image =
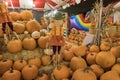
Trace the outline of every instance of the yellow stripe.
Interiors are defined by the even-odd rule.
[[[91,23],[84,23],[79,16],[78,14],[77,16],[76,16],[82,26],[87,27],[87,28],[91,26]]]

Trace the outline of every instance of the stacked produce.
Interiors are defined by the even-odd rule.
[[[14,29],[18,34],[20,38],[20,39],[13,38],[13,39],[9,41],[7,45],[4,45],[3,42],[2,30],[0,30],[0,38],[1,36],[0,43],[0,53],[1,51],[0,58],[0,80],[120,80],[120,40],[119,36],[102,36],[101,43],[98,47],[95,43],[88,46],[82,45],[81,45],[83,40],[86,35],[86,32],[79,32],[79,31],[75,29],[71,29],[70,34],[68,38],[64,47],[62,47],[61,54],[56,54],[61,56],[60,57],[60,64],[56,65],[55,60],[55,53],[54,55],[51,49],[51,46],[49,46],[49,39],[51,36],[51,34],[43,29],[42,29],[40,24],[35,20],[33,20],[33,17],[31,13],[27,11],[26,11],[20,14],[21,18],[21,19],[17,18],[18,13],[11,13],[11,15],[16,15],[14,19]],[[116,23],[117,27],[120,23]],[[71,44],[71,43],[75,43],[76,44]],[[19,21],[15,20],[19,19]],[[9,33],[9,30],[5,30],[8,31]]]
[[[70,35],[68,37],[68,41],[72,43],[78,44],[82,44],[84,37],[85,39],[86,33],[87,32],[77,30],[77,29],[72,28],[70,31]]]

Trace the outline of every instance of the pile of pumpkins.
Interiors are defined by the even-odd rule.
[[[70,33],[67,40],[72,43],[77,44],[82,44],[84,37],[85,39],[86,33],[87,32],[76,30],[78,29],[72,28],[70,31]]]
[[[8,52],[15,54],[16,54],[24,49],[27,50],[31,50],[31,51],[35,49],[39,46],[40,48],[45,49],[47,46],[47,44],[49,40],[49,36],[41,36],[37,39],[32,38],[34,37],[28,36],[24,38],[23,39],[23,40],[18,39],[14,39],[9,41],[8,40],[7,47]]]
[[[17,61],[12,62],[11,60],[7,59],[5,59],[1,57],[0,62],[0,74],[2,75],[1,80],[21,80],[22,77],[22,80],[120,80],[120,47],[119,45],[113,46],[108,42],[106,41],[102,41],[100,46],[94,45],[89,46],[79,45],[75,45],[67,44],[64,46],[63,51],[61,54],[61,64],[52,68],[51,74],[45,74],[48,72],[43,72],[39,74],[39,69],[41,68],[41,64],[45,66],[52,65],[54,64],[50,63],[52,64],[49,63],[51,60],[53,58],[47,55],[44,55],[39,58],[36,57],[32,59],[26,61],[22,59]],[[53,77],[50,75],[53,75],[54,79],[50,77]],[[35,61],[36,58],[38,59]],[[67,64],[65,63],[66,61],[67,63]]]
[[[33,13],[31,11],[27,10],[23,10],[23,11],[20,12],[22,13],[14,12],[10,12],[11,17],[13,21],[13,25],[14,31],[18,34],[23,34],[24,32],[25,31],[29,31],[27,32],[31,33],[35,31],[38,31],[47,27],[48,26],[47,21],[46,22],[44,17],[42,17],[41,22],[41,23],[40,25],[38,21],[33,19]],[[1,27],[0,30],[0,37],[3,37],[3,33]],[[8,27],[6,30],[7,35],[9,31],[10,31]]]

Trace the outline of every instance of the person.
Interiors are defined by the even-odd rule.
[[[61,47],[65,45],[64,34],[64,30],[62,26],[63,25],[63,21],[64,17],[61,13],[58,13],[53,17],[54,21],[54,25],[51,31],[50,45],[51,47],[52,45],[53,53],[55,54],[56,54],[57,61],[57,64],[59,64],[60,60],[60,55],[58,55],[55,53],[61,54],[60,53],[61,51]]]
[[[12,20],[10,16],[6,5],[4,1],[2,0],[0,0],[0,24],[2,24],[2,29],[4,37],[4,40],[7,45],[8,39],[6,35],[6,24],[8,24],[8,25],[12,31],[15,36],[19,39],[18,35],[17,34],[13,29],[13,27]]]

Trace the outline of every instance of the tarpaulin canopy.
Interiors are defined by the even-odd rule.
[[[74,5],[70,5],[72,6],[65,8],[67,9],[61,9],[60,11],[66,12],[70,15],[74,15],[82,13],[86,14],[86,12],[90,11],[92,8],[93,10],[94,4],[96,1],[101,1],[99,0],[83,0],[78,4]],[[103,0],[103,5],[104,7],[111,3],[114,3],[120,1],[120,0]]]
[[[30,8],[35,9],[48,10],[57,8],[61,7],[66,4],[69,3],[71,3],[75,1],[73,0],[3,0],[6,1],[7,4],[9,8]]]

